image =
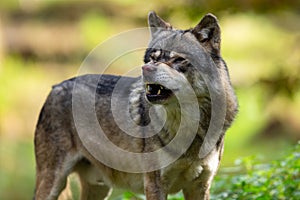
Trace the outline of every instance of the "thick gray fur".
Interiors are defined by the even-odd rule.
[[[237,112],[237,101],[230,82],[227,67],[220,54],[220,30],[217,19],[211,14],[206,15],[195,28],[187,30],[176,30],[157,16],[154,12],[150,12],[148,20],[152,37],[145,55],[145,65],[142,76],[134,78],[110,75],[85,75],[70,79],[54,86],[41,110],[35,133],[36,179],[36,185],[35,200],[56,200],[65,187],[68,175],[73,172],[78,173],[81,184],[81,199],[107,199],[114,187],[138,193],[145,193],[147,200],[166,200],[168,195],[182,190],[186,200],[196,200],[209,199],[209,191],[211,183],[217,171],[223,150],[225,132],[232,123]],[[173,148],[166,150],[170,157],[178,153],[183,153],[176,161],[160,169],[138,173],[130,171],[120,171],[104,164],[114,159],[112,154],[104,158],[105,162],[99,161],[83,143],[82,137],[93,140],[92,127],[94,122],[88,112],[91,105],[95,109],[96,119],[106,137],[117,146],[125,151],[137,153],[146,153],[155,151],[165,146],[175,137],[183,115],[189,117],[186,123],[186,138],[194,134],[190,146],[185,150]],[[181,97],[187,107],[188,113],[181,113],[179,100],[173,97],[167,99],[160,102],[153,102],[149,101],[145,87],[149,83],[160,84],[172,90],[177,97]],[[120,129],[113,114],[111,100],[114,95],[120,99],[119,105],[126,104],[128,112],[119,115],[128,117],[119,119],[125,123],[133,122],[144,131],[133,133],[143,137],[135,137]],[[223,116],[220,132],[207,142],[212,145],[205,157],[199,157],[200,149],[207,137],[211,126],[211,119],[216,115]],[[90,118],[90,126],[86,123],[79,134],[76,118],[78,114],[88,122]],[[193,98],[191,94],[195,95],[199,108],[197,114],[188,108]],[[74,93],[80,93],[80,100],[77,105],[83,113],[74,113]],[[215,98],[223,99],[219,106],[221,112],[213,113],[212,103]],[[193,127],[189,127],[189,122],[194,123],[198,116],[196,133],[190,133]],[[153,124],[164,127],[157,134],[149,137],[156,130]],[[173,56],[174,52],[183,57],[184,61],[177,62]],[[192,87],[192,93],[185,86],[184,80]],[[146,167],[154,163],[134,163]],[[122,82],[121,90],[115,90],[117,84]],[[148,124],[151,129],[144,129]],[[101,156],[101,147],[100,151],[95,150]],[[151,107],[155,108],[149,113]],[[161,112],[163,106],[165,111]]]

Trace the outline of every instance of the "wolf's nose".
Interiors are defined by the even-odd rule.
[[[145,64],[147,65],[142,66],[142,70],[145,72],[151,72],[156,71],[156,68],[154,66],[150,65],[149,65]]]

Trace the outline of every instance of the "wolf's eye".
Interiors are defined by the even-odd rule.
[[[150,60],[154,61],[158,58],[156,57],[155,57],[152,53],[150,56]]]
[[[153,51],[150,55],[150,59],[153,60],[158,60],[159,56],[161,55],[161,51],[159,50],[155,51]]]

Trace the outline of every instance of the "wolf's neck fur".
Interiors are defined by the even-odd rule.
[[[203,97],[199,98],[198,99],[199,110],[194,110],[194,107],[190,105],[192,104],[187,103],[181,105],[185,107],[182,110],[178,102],[171,105],[166,106],[165,108],[167,116],[167,119],[164,128],[169,131],[169,134],[171,134],[173,138],[176,134],[178,130],[180,125],[182,125],[184,129],[187,136],[196,134],[201,137],[199,138],[204,138],[205,135],[209,126],[210,119],[211,115],[211,108],[210,99],[208,98],[201,98]],[[194,128],[195,124],[197,124],[198,128],[196,129]],[[197,131],[197,133],[194,132]]]
[[[165,122],[163,127],[155,137],[153,137],[153,142],[156,142],[160,144],[155,148],[158,148],[167,144],[174,138],[177,133],[180,126],[185,130],[184,133],[187,137],[194,136],[197,134],[200,138],[204,138],[206,132],[209,124],[210,118],[210,99],[201,97],[202,98],[198,98],[199,111],[193,109],[194,107],[189,103],[184,103],[180,106],[178,102],[173,102],[167,105],[161,106],[154,105],[151,109],[153,108],[153,112],[151,116],[158,120],[158,121]],[[147,126],[151,122],[149,112],[151,105],[146,99],[144,85],[141,79],[133,85],[130,96],[129,107],[129,111],[133,120],[134,120],[136,124],[143,126]],[[193,126],[196,123],[198,123],[198,129]],[[196,116],[200,114],[200,120]],[[181,109],[181,106],[184,106],[184,109]]]

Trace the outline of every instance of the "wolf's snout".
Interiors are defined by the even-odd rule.
[[[151,72],[152,72],[156,71],[156,67],[155,66],[146,64],[147,65],[142,66],[142,69],[144,73]]]

